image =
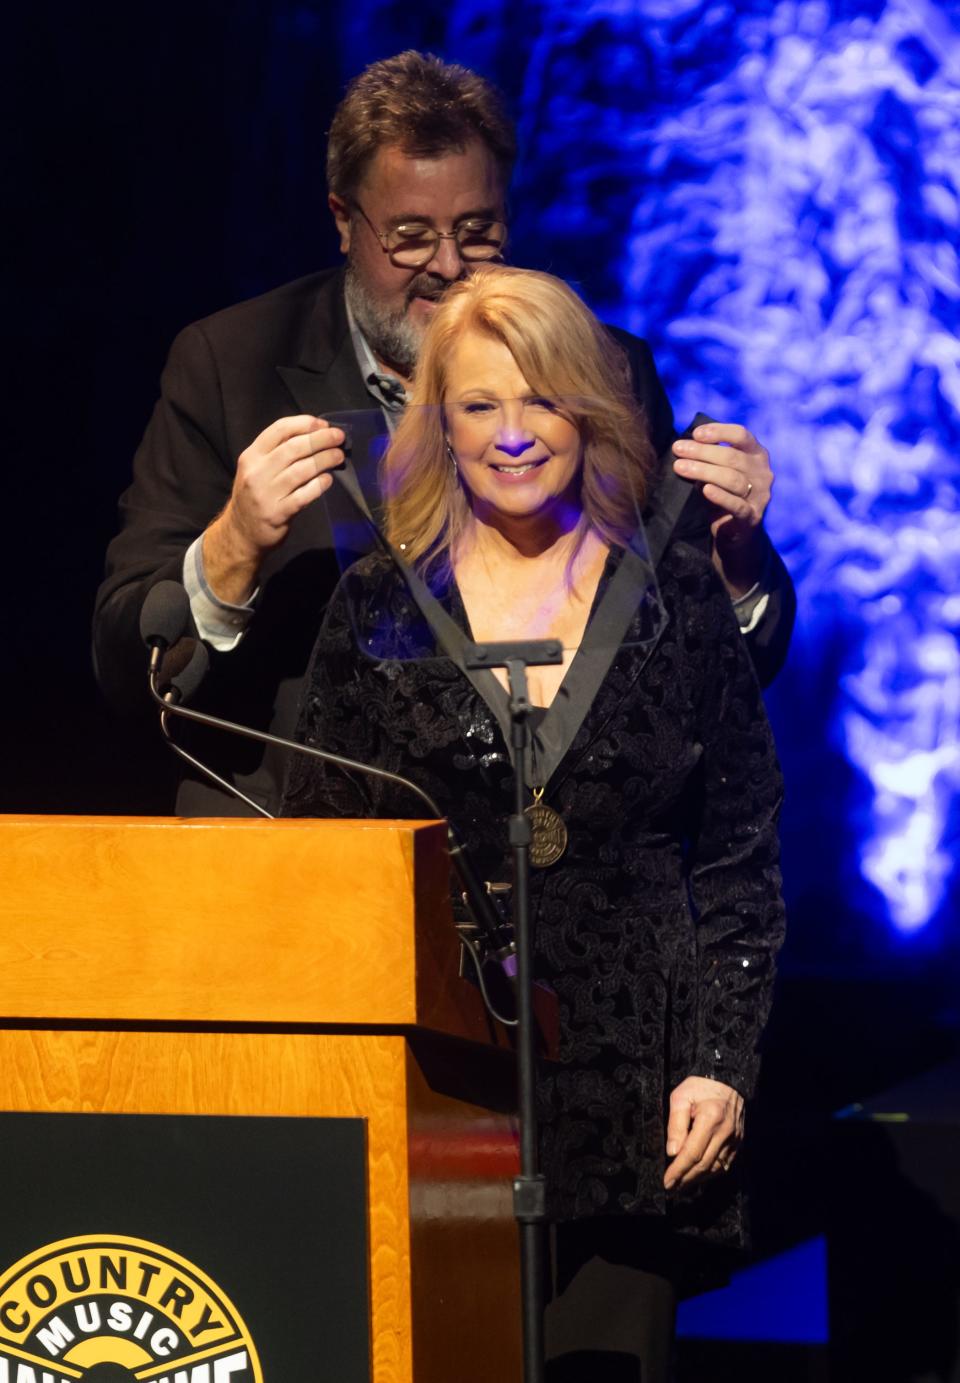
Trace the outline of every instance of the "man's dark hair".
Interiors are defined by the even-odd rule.
[[[496,89],[482,77],[461,65],[447,64],[435,56],[411,50],[370,65],[350,83],[333,119],[329,135],[326,170],[329,191],[345,199],[352,197],[378,149],[395,145],[410,157],[432,158],[463,150],[472,140],[481,139],[497,162],[504,188],[508,185],[516,153],[515,131]]]

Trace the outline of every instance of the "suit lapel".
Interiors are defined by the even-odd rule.
[[[344,276],[342,271],[326,278],[320,286],[311,310],[305,316],[287,360],[279,361],[276,368],[295,403],[302,411],[322,415],[326,408],[361,409],[371,406],[352,344],[344,297]]]
[[[307,368],[303,365],[277,365],[277,371],[298,407],[301,411],[323,417],[332,408],[340,411],[369,409],[372,401],[362,379],[350,337],[348,332],[326,369]]]

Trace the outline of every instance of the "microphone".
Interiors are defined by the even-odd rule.
[[[139,626],[141,637],[150,651],[150,672],[152,677],[157,672],[162,655],[184,635],[190,620],[189,598],[182,584],[171,580],[165,580],[155,584],[148,592],[141,610]]]
[[[208,779],[264,817],[273,820],[273,814],[174,742],[168,722],[171,715],[267,744],[271,744],[356,772],[389,781],[410,791],[424,803],[432,816],[446,822],[448,851],[462,889],[467,909],[496,959],[508,970],[513,957],[513,943],[504,934],[504,924],[484,884],[479,880],[454,827],[430,795],[415,782],[384,769],[217,717],[183,705],[202,683],[209,666],[209,653],[201,641],[181,637],[189,617],[189,602],[183,587],[167,580],[150,589],[141,612],[140,629],[150,653],[148,679],[150,694],[161,710],[161,731],[173,751]]]
[[[163,656],[157,675],[157,682],[165,701],[172,701],[178,704],[190,701],[208,673],[210,662],[208,650],[205,644],[192,638],[182,638]]]

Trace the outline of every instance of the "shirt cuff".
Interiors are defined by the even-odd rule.
[[[741,633],[746,634],[750,633],[758,627],[766,611],[769,601],[769,592],[762,589],[761,583],[757,583],[754,587],[743,596],[732,603],[737,618]]]
[[[774,584],[771,557],[772,548],[768,539],[764,562],[758,581],[744,594],[732,602],[742,635],[750,633],[757,628],[767,610],[771,589]]]
[[[254,604],[258,591],[254,593],[245,605],[233,605],[219,599],[208,585],[204,570],[201,535],[188,547],[183,564],[183,583],[189,598],[191,613],[200,638],[218,652],[230,652],[240,643],[254,615]]]

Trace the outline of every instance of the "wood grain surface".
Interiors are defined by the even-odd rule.
[[[456,965],[448,898],[448,868],[443,827],[406,822],[183,820],[152,818],[0,817],[0,1016],[198,1022],[411,1024],[417,1022],[417,936],[435,952],[438,941],[449,965]],[[430,899],[418,932],[413,928],[417,902]]]

